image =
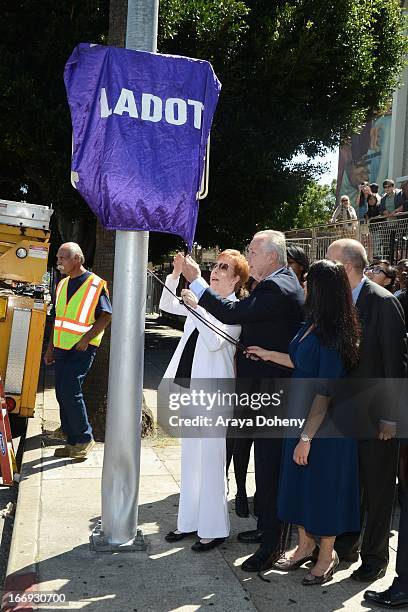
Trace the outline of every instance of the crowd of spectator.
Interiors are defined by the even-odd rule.
[[[333,213],[330,222],[335,223],[351,220],[368,221],[377,217],[392,217],[400,213],[408,212],[408,180],[403,181],[400,188],[396,188],[394,180],[386,178],[383,183],[383,191],[382,196],[379,192],[379,185],[376,183],[371,183],[365,182],[360,184],[354,205],[354,207],[347,195],[341,195],[340,202]]]
[[[365,275],[372,281],[386,289],[396,297],[400,302],[404,310],[405,316],[405,320],[408,334],[408,259],[402,259],[394,266],[388,260],[382,259],[374,259],[365,270]],[[287,255],[288,265],[295,272],[301,285],[304,286],[309,268],[309,260],[305,252],[301,247],[294,245],[288,245],[287,250]]]

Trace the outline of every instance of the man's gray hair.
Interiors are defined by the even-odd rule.
[[[254,238],[261,237],[259,238],[264,238],[263,244],[263,248],[266,253],[276,252],[278,257],[278,263],[283,266],[287,266],[287,260],[286,243],[285,236],[282,232],[273,230],[263,230],[258,232],[254,236]]]
[[[361,243],[356,240],[352,239],[340,239],[331,244],[341,249],[342,257],[343,262],[349,262],[356,271],[361,272],[368,266],[368,261],[366,251],[364,247]]]
[[[78,243],[72,242],[68,242],[63,245],[63,247],[69,250],[72,256],[78,255],[81,263],[82,265],[85,261],[85,260],[82,249],[81,248]]]

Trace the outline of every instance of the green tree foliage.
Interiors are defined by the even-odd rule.
[[[186,0],[184,12],[175,10],[173,34],[162,30],[161,50],[180,51],[211,59],[223,86],[212,137],[210,192],[208,200],[201,204],[198,238],[201,243],[216,242],[226,245],[237,245],[259,227],[271,226],[284,228],[293,225],[299,205],[310,188],[310,181],[315,172],[311,164],[291,164],[292,157],[300,152],[312,157],[327,147],[337,146],[341,139],[357,131],[372,114],[385,108],[396,85],[406,49],[403,18],[398,0],[294,0],[290,1],[246,0],[248,12],[236,10],[238,22],[234,31],[236,36],[230,52],[220,57],[215,44],[208,45],[207,33],[201,31],[202,12],[208,14],[215,10],[215,3]],[[167,0],[173,7],[178,4]]]
[[[104,42],[108,26],[108,1],[90,0],[83,2],[62,0],[58,3],[51,0],[24,0],[13,2],[2,0],[1,4],[0,43],[0,198],[23,199],[39,204],[54,205],[59,216],[58,228],[65,226],[67,233],[80,217],[86,226],[93,221],[90,210],[70,184],[71,126],[63,79],[64,65],[77,42]],[[55,214],[52,221],[54,238],[59,235]]]
[[[45,203],[54,202],[58,205],[72,201],[72,188],[69,181],[71,142],[71,130],[69,113],[62,76],[65,64],[74,46],[83,40],[94,42],[103,42],[108,22],[108,2],[89,0],[83,3],[72,1],[54,2],[50,0],[25,0],[18,2],[3,2],[0,36],[0,85],[2,93],[0,99],[0,148],[2,159],[13,159],[19,168],[17,173],[30,190],[36,189],[38,197]],[[19,189],[19,185],[11,181],[10,189]],[[3,180],[7,178],[2,171],[1,176]]]
[[[306,228],[327,223],[332,214],[336,204],[336,181],[334,180],[331,185],[320,185],[314,181],[309,184],[300,202],[293,224],[293,228]]]
[[[404,25],[398,0],[200,0],[160,0],[159,51],[210,59],[223,86],[212,135],[210,195],[201,205],[197,239],[203,244],[240,245],[259,227],[271,226],[283,228],[292,226],[299,206],[315,172],[311,163],[293,164],[291,159],[300,152],[312,157],[327,146],[331,147],[360,127],[365,120],[388,103],[401,68],[406,47]],[[68,220],[82,216],[90,218],[90,213],[69,183],[71,129],[62,76],[64,65],[74,45],[81,41],[106,42],[109,6],[107,0],[70,1],[26,0],[7,2],[3,0],[0,32],[0,197],[19,198],[23,192],[27,200],[54,205]],[[164,245],[152,240],[160,251],[178,243],[176,238],[167,238]]]

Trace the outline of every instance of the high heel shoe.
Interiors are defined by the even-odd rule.
[[[326,583],[332,579],[335,570],[339,564],[339,559],[336,552],[335,557],[333,561],[333,565],[321,576],[316,576],[309,572],[306,577],[302,580],[301,584],[305,586],[322,585]]]
[[[275,563],[275,567],[280,570],[287,571],[292,571],[298,569],[305,563],[309,561],[313,561],[316,562],[319,554],[319,548],[320,547],[316,546],[312,553],[302,558],[297,560],[289,559],[282,557]]]

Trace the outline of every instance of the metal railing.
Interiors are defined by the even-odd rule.
[[[334,241],[341,238],[352,238],[361,242],[366,249],[369,260],[377,259],[387,259],[393,264],[404,258],[408,258],[408,213],[401,213],[393,217],[375,217],[368,222],[355,220],[351,220],[321,225],[310,228],[292,230],[285,232],[286,242],[302,247],[305,251],[311,262],[325,257],[329,245]],[[146,314],[159,314],[159,302],[163,287],[157,280],[148,274],[147,281]],[[206,260],[215,260],[219,252],[218,248],[207,253]],[[170,269],[155,271],[163,281]],[[201,259],[196,253],[197,259]]]
[[[309,228],[292,230],[285,232],[287,244],[293,244],[303,248],[308,256],[311,262],[325,257],[329,245],[334,241],[341,238],[352,238],[361,242],[366,249],[369,260],[378,259],[385,259],[394,264],[401,259],[408,258],[408,213],[401,213],[392,217],[377,216],[367,222],[357,220],[332,223]]]
[[[157,280],[149,274],[147,274],[147,279],[146,302],[146,314],[159,314],[159,304],[162,291],[163,288],[159,281]]]

